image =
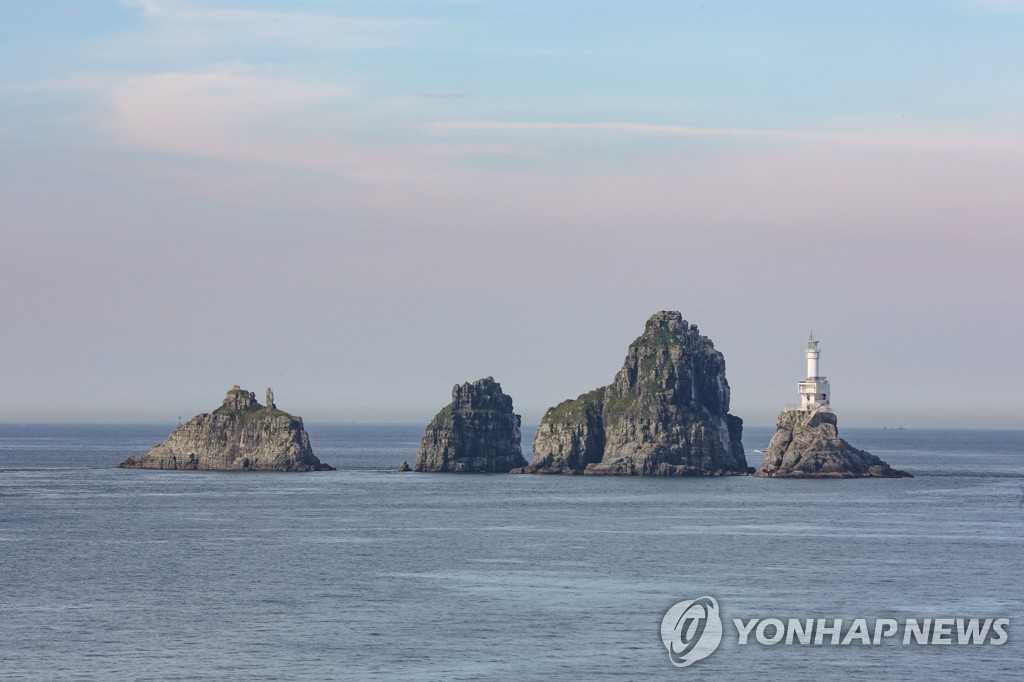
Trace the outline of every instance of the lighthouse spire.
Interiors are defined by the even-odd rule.
[[[812,330],[808,340],[805,355],[807,363],[807,377],[803,380],[798,382],[798,393],[800,397],[800,409],[804,411],[811,411],[819,409],[828,409],[830,394],[830,386],[826,377],[820,376],[819,367],[820,350],[819,341],[815,340]]]

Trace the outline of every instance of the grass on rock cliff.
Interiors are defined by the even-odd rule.
[[[604,398],[605,388],[598,388],[575,399],[567,400],[548,410],[542,421],[551,424],[572,424],[585,422],[588,411],[595,409],[599,415],[602,402]]]

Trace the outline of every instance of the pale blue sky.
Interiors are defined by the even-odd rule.
[[[842,423],[1022,427],[1024,243],[1024,3],[1007,0],[937,0],[932,2],[376,1],[77,0],[4,3],[0,13],[0,149],[1,421],[163,421],[214,407],[231,383],[259,391],[273,384],[281,406],[316,421],[426,421],[448,398],[451,384],[493,374],[531,423],[549,406],[609,381],[647,317],[657,309],[679,309],[725,352],[735,414],[764,425],[794,396],[803,367],[801,345],[812,328],[822,340],[822,361]]]

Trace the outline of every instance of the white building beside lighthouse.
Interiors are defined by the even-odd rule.
[[[826,411],[830,410],[829,406],[830,394],[830,386],[826,377],[820,376],[818,363],[820,355],[819,341],[815,340],[812,333],[807,343],[806,353],[807,367],[807,378],[798,382],[798,393],[800,397],[799,409],[803,411],[812,411],[817,410]]]

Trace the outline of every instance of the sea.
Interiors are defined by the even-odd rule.
[[[915,475],[911,480],[779,480],[750,477],[642,478],[397,473],[400,460],[414,461],[423,425],[307,425],[315,453],[338,471],[300,474],[122,471],[115,464],[165,439],[173,425],[0,425],[0,680],[739,680],[1024,679],[1024,431],[842,429],[846,440]],[[1005,643],[958,644],[955,630],[950,644],[903,643],[901,636],[823,644],[741,642],[734,621],[805,619],[898,621],[934,619],[1009,619]],[[717,650],[683,668],[672,665],[660,626],[672,605],[704,597],[715,599],[724,632]],[[743,435],[749,465],[758,466],[772,429],[748,427]],[[524,427],[525,454],[534,433]]]

